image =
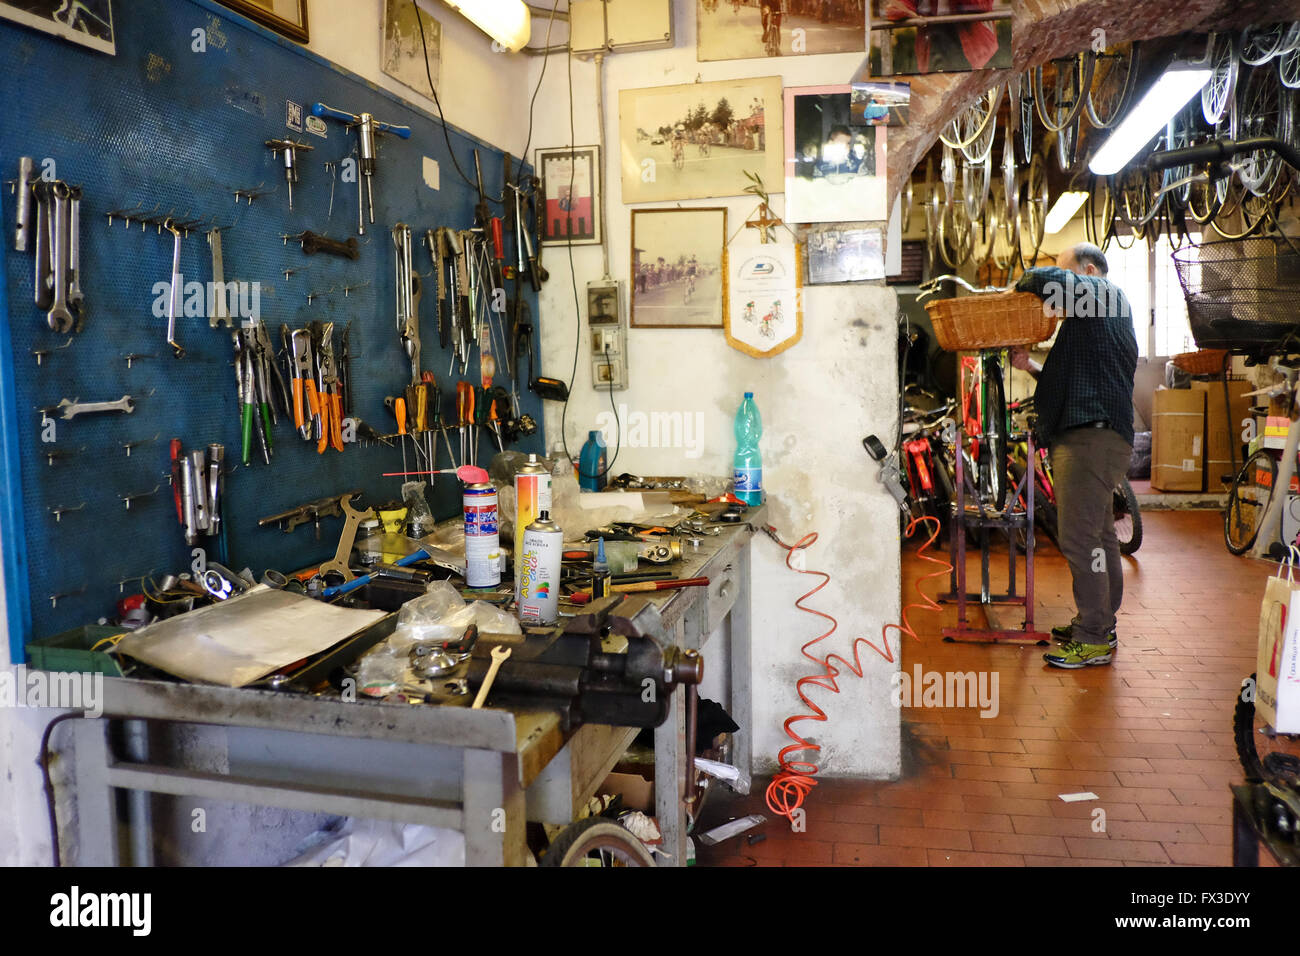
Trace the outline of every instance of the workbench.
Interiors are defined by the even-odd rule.
[[[151,865],[154,861],[148,792],[303,811],[447,827],[464,833],[467,866],[526,865],[525,821],[566,824],[575,818],[640,730],[591,724],[566,733],[556,712],[410,705],[362,699],[355,702],[276,691],[109,677],[104,683],[104,718],[73,721],[80,865]],[[734,762],[748,775],[752,754],[750,648],[750,543],[762,511],[752,509],[745,524],[727,527],[684,553],[680,577],[709,576],[711,585],[651,595],[661,612],[666,637],[687,649],[702,649],[708,669],[710,637],[729,629],[729,700],[722,702],[741,729],[735,736]],[[663,834],[664,863],[686,864],[686,695],[680,688],[671,696],[669,717],[655,732],[656,815]],[[197,724],[224,730],[227,750],[223,771],[190,766],[162,741],[169,733]],[[133,791],[127,831],[131,851],[123,856],[115,790]]]

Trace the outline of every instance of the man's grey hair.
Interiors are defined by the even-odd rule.
[[[1071,250],[1077,263],[1081,266],[1092,264],[1103,275],[1108,274],[1108,262],[1102,250],[1096,245],[1086,242],[1075,245]]]

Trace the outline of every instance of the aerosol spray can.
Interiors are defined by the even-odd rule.
[[[471,588],[493,587],[500,583],[502,559],[499,536],[498,496],[495,487],[489,483],[474,483],[466,486],[463,493],[463,504],[466,568],[466,584]]]
[[[514,584],[516,604],[520,604],[521,568],[522,564],[524,532],[542,511],[550,512],[552,505],[551,476],[536,454],[529,454],[528,460],[515,474],[515,494],[516,498],[514,548]]]
[[[520,577],[518,611],[521,621],[536,624],[551,624],[557,621],[562,552],[563,548],[561,529],[549,519],[549,511],[543,510],[536,521],[529,525],[523,535],[523,555],[520,564]]]

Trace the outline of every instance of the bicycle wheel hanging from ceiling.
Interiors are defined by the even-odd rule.
[[[1262,65],[1282,53],[1284,49],[1284,42],[1288,35],[1288,25],[1284,23],[1276,23],[1268,25],[1248,26],[1242,32],[1240,38],[1239,56],[1242,63],[1252,66]]]
[[[1207,59],[1212,71],[1211,77],[1201,92],[1201,106],[1204,119],[1209,126],[1216,126],[1227,114],[1235,89],[1239,65],[1235,38],[1230,34],[1212,34],[1207,39]]]
[[[1035,112],[1033,89],[1033,71],[1027,71],[1012,80],[1016,94],[1012,101],[1012,107],[1016,114],[1016,144],[1020,162],[1027,166],[1033,158],[1033,131]]]
[[[1101,248],[1104,252],[1109,246],[1115,234],[1115,205],[1106,177],[1100,177],[1090,174],[1084,213],[1085,234],[1087,241]]]
[[[967,149],[973,147],[986,133],[989,127],[995,123],[998,110],[1005,88],[1005,83],[1000,83],[985,92],[973,103],[957,114],[939,133],[940,140],[952,149]]]
[[[1229,112],[1229,137],[1234,140],[1261,136],[1289,140],[1291,133],[1292,93],[1281,85],[1278,71],[1270,65],[1252,67],[1239,85],[1238,94],[1233,97]],[[1282,162],[1273,150],[1256,150],[1233,158],[1232,165],[1245,187],[1257,195],[1266,195],[1271,189]]]
[[[1025,175],[1024,200],[1021,207],[1024,218],[1024,228],[1021,232],[1021,260],[1025,268],[1031,268],[1035,263],[1045,235],[1045,225],[1049,198],[1047,172],[1041,153],[1035,153]],[[1030,254],[1025,255],[1026,248]]]
[[[1034,106],[1039,119],[1049,132],[1057,132],[1074,122],[1084,109],[1091,86],[1097,56],[1088,50],[1075,56],[1051,61],[1053,76],[1045,82],[1045,67],[1039,66],[1034,69]]]
[[[1097,129],[1110,129],[1126,114],[1135,87],[1139,64],[1139,44],[1135,42],[1114,51],[1108,50],[1097,55],[1094,70],[1092,84],[1084,104],[1089,122]]]

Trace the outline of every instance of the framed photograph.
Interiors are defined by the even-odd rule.
[[[573,148],[538,149],[535,154],[535,167],[542,181],[542,243],[547,244],[593,244],[601,242],[600,229],[600,158],[598,145]]]
[[[906,126],[909,119],[910,97],[910,83],[865,82],[851,84],[851,121],[858,125],[891,126]]]
[[[852,123],[850,87],[840,86],[790,88],[785,91],[785,168],[786,221],[795,223],[885,220],[888,216],[886,170],[886,127]]]
[[[441,22],[420,10],[420,17],[423,27],[423,42],[417,16],[417,7],[408,0],[384,0],[383,14],[381,67],[383,71],[405,85],[422,94],[428,94],[430,77],[436,86],[440,81]],[[425,48],[428,52],[428,69],[426,73]]]
[[[702,61],[838,53],[865,52],[866,30],[863,0],[697,0],[697,60]]]
[[[112,12],[112,0],[81,0],[75,4],[61,0],[0,0],[0,17],[59,37],[101,52],[115,55],[115,39]]]
[[[307,13],[307,0],[216,0],[220,4],[281,35],[305,45],[309,40]]]
[[[728,250],[728,306],[724,331],[727,344],[755,358],[770,357],[788,349],[801,339],[803,327],[801,292],[800,246],[794,242],[763,242],[747,230]]]
[[[916,75],[1010,68],[1012,64],[1012,0],[870,0],[871,12],[869,31],[870,42],[867,59],[855,80],[903,75]]]
[[[633,327],[722,328],[727,299],[726,209],[722,207],[632,210],[631,309],[630,323]]]
[[[757,173],[771,189],[780,182],[782,171],[782,140],[781,77],[767,77],[619,91],[622,200],[628,204],[741,195],[747,186],[746,171]]]
[[[820,224],[808,227],[803,233],[803,238],[809,285],[836,284],[883,279],[886,275],[883,231],[879,224],[857,223]]]

